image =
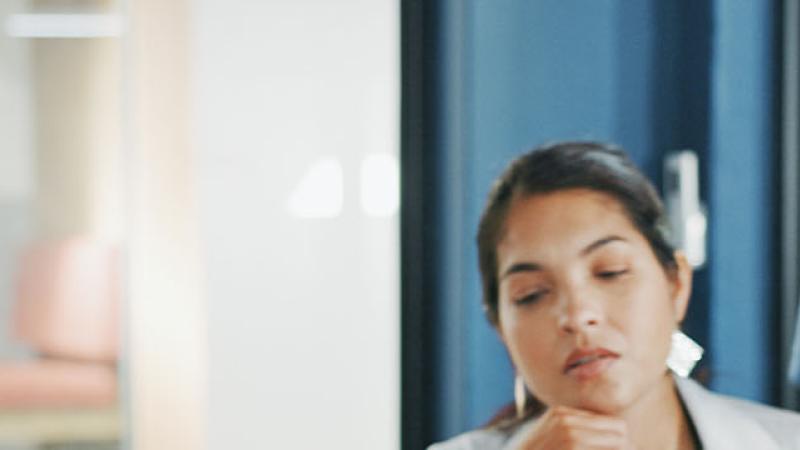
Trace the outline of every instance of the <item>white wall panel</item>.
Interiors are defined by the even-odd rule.
[[[194,19],[195,137],[198,148],[201,238],[205,244],[210,347],[209,448],[399,449],[399,219],[396,209],[397,177],[391,173],[398,146],[399,110],[399,5],[387,0],[309,1],[198,0]],[[389,208],[376,207],[376,194],[360,192],[363,187],[382,192]],[[383,176],[363,174],[363,170],[380,170]]]
[[[30,65],[29,46],[27,40],[15,39],[5,35],[5,30],[0,29],[0,80],[0,134],[3,138],[3,142],[0,146],[0,201],[12,201],[32,196],[34,183],[33,177],[31,137],[32,129]],[[19,0],[3,0],[0,4],[0,26],[12,14],[22,11],[26,2]]]

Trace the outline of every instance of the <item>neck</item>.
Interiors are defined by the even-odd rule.
[[[682,405],[673,380],[669,374],[665,374],[654,388],[649,390],[629,408],[623,412],[622,417],[627,423],[631,438],[637,450],[690,450],[695,448],[693,438],[688,419],[684,413]]]

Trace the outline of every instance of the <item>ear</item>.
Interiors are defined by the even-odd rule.
[[[685,316],[688,305],[691,292],[692,282],[692,268],[683,252],[677,249],[674,254],[676,264],[676,268],[671,278],[672,290],[672,300],[674,315],[677,324],[682,322]]]

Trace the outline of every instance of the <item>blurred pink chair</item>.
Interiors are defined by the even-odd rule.
[[[20,260],[12,327],[15,338],[35,352],[38,357],[22,361],[0,361],[0,413],[42,411],[59,411],[64,413],[65,424],[69,424],[69,414],[87,410],[115,410],[117,402],[117,377],[116,364],[119,352],[120,257],[117,247],[86,238],[76,238],[57,242],[37,244],[25,251]],[[104,430],[99,434],[106,437],[110,431]],[[4,433],[0,425],[0,437]]]

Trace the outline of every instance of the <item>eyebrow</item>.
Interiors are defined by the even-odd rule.
[[[610,235],[594,241],[585,247],[580,252],[580,256],[584,257],[604,246],[610,243],[618,241],[627,242],[627,240],[619,236],[614,235]],[[539,264],[531,262],[522,262],[514,264],[505,271],[499,279],[503,279],[515,273],[524,272],[533,272],[542,270],[542,266]]]
[[[615,241],[627,242],[627,240],[619,236],[611,235],[597,240],[593,242],[584,248],[580,253],[581,256],[586,256],[592,252],[605,245]]]

